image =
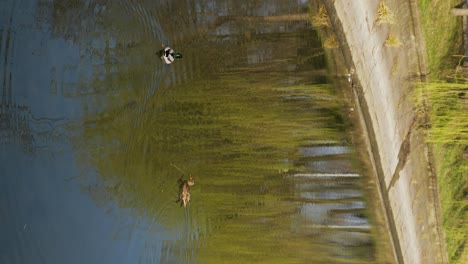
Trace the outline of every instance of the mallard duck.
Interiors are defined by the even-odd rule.
[[[163,44],[163,49],[158,52],[159,55],[163,63],[167,64],[171,64],[177,57],[177,59],[182,58],[182,54],[178,53],[174,53],[176,52],[171,48],[169,47],[165,47]]]
[[[186,207],[190,200],[190,186],[193,186],[195,183],[193,177],[190,175],[188,180],[182,180],[182,178],[178,179],[179,188],[178,199],[176,202],[176,203],[180,202],[180,206],[184,205],[184,207]]]

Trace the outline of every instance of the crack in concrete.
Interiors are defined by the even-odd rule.
[[[392,188],[399,179],[401,170],[404,168],[407,161],[408,156],[410,152],[411,146],[411,135],[413,130],[416,123],[417,118],[416,115],[413,119],[408,131],[400,147],[400,149],[398,155],[398,162],[394,172],[388,188],[387,189],[387,193]]]

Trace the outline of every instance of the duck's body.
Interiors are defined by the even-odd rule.
[[[190,200],[190,187],[194,185],[194,180],[191,175],[190,175],[188,180],[184,180],[180,179],[178,181],[179,187],[178,200],[176,201],[177,203],[180,202],[180,206],[182,206],[186,207]]]
[[[164,47],[164,45],[163,44],[163,49],[159,51],[160,59],[161,57],[162,62],[166,64],[171,64],[177,58],[182,58],[182,54],[178,53],[175,53],[175,52],[172,48],[168,47]]]

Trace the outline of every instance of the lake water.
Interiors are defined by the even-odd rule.
[[[353,142],[342,91],[348,84],[331,76],[333,66],[326,55],[319,33],[309,22],[309,2],[302,0],[251,1],[218,0],[175,1],[33,0],[2,0],[0,4],[0,79],[1,83],[0,124],[0,263],[379,263],[379,241],[372,214],[362,168]],[[189,206],[185,208],[176,204],[179,178],[189,175],[195,179]],[[170,65],[164,65],[156,54],[163,45],[169,45],[184,56]]]

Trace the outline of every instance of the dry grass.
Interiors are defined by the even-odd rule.
[[[387,36],[387,38],[384,44],[385,44],[386,47],[398,47],[402,45],[402,44],[397,36],[391,33]]]
[[[324,48],[329,49],[334,49],[339,47],[339,44],[336,36],[335,35],[331,35],[325,39],[324,44],[323,43]]]
[[[388,7],[383,0],[379,5],[377,10],[376,21],[377,25],[388,24],[395,24],[395,17],[393,13]]]
[[[324,6],[325,5],[320,5],[318,13],[312,17],[312,25],[315,27],[331,27],[331,25],[328,14]]]
[[[392,76],[395,76],[397,74],[398,70],[398,63],[396,62],[394,62],[392,66],[391,73]]]

